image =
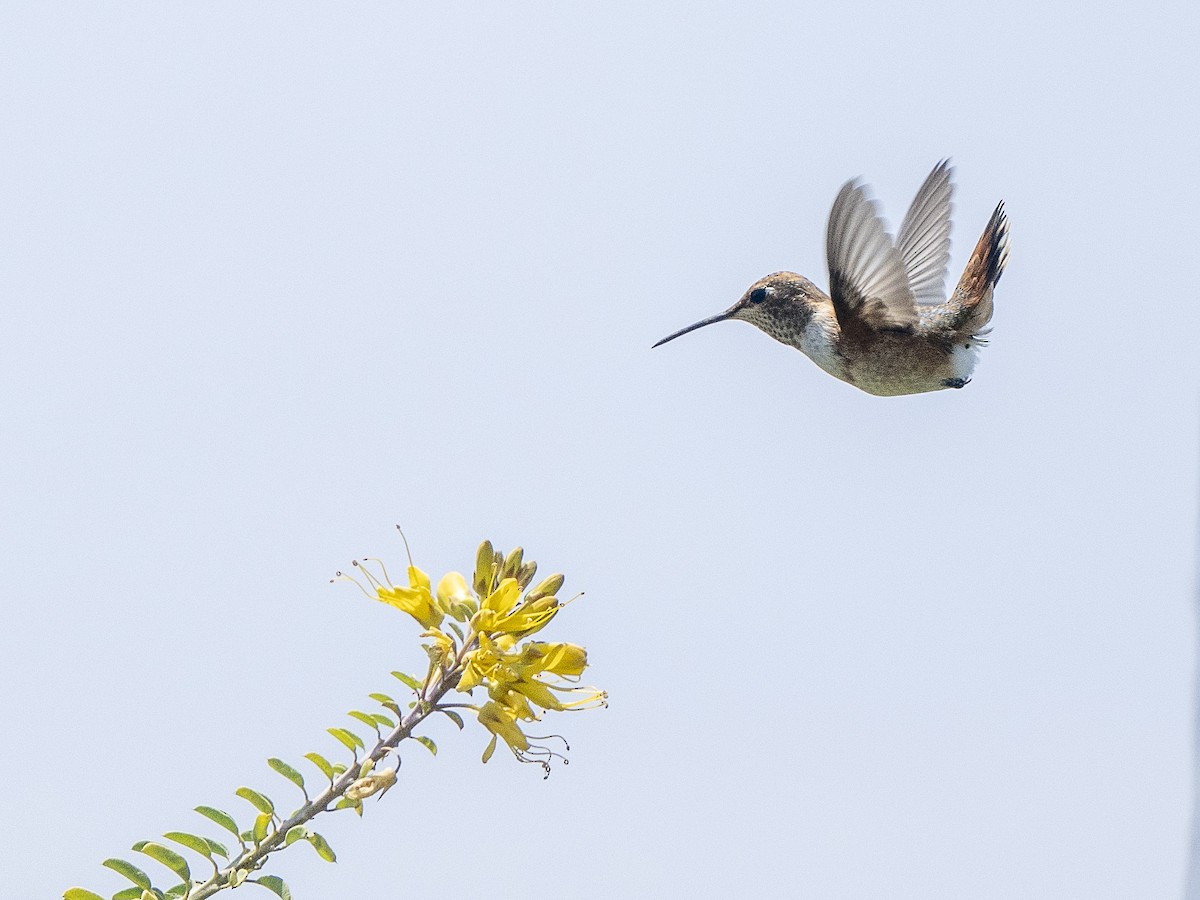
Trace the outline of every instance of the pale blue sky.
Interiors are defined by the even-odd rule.
[[[552,724],[572,739],[572,764],[548,779],[501,756],[481,767],[484,731],[440,732],[436,761],[417,748],[386,801],[323,828],[341,862],[293,848],[276,865],[299,898],[450,895],[610,897],[1025,898],[1175,896],[1182,876],[1188,807],[1200,312],[1194,282],[1199,14],[1195,4],[963,3],[601,4],[9,4],[0,11],[0,379],[0,538],[5,566],[1,762],[9,777],[1,896],[53,896],[71,884],[118,889],[99,862],[165,830],[200,828],[196,803],[233,807],[241,783],[288,792],[262,760],[333,747],[322,731],[420,658],[414,625],[327,578],[355,555],[403,556],[391,526],[403,522],[420,566],[468,570],[479,539],[516,544],[588,596],[558,620],[553,637],[586,643],[612,708]],[[1014,238],[989,344],[968,389],[892,400],[862,395],[741,322],[711,327],[651,353],[655,339],[728,305],[761,274],[791,268],[824,283],[824,220],[841,183],[864,175],[895,224],[933,163],[949,154],[958,168],[953,278],[998,199],[1007,201]]]

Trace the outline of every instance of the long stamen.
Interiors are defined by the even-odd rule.
[[[359,581],[351,576],[339,571],[335,573],[335,578],[330,579],[330,583],[340,580],[348,581],[354,584],[368,599],[377,600],[378,598],[367,591]]]
[[[606,696],[601,692],[593,697],[568,703],[563,703],[563,712],[577,712],[600,708],[608,708],[608,704]]]
[[[382,559],[370,557],[365,557],[364,562],[371,561],[369,562],[374,562],[379,565],[387,584],[394,584],[390,576]]]
[[[534,740],[547,740],[556,739],[562,742],[566,751],[569,752],[570,748],[569,744],[564,736],[557,734],[548,734],[550,735],[541,736],[527,735],[527,738]],[[539,747],[539,749],[545,750],[550,753],[549,748]]]
[[[414,566],[408,543],[401,526],[398,523],[395,527],[399,533],[405,546],[410,568]]]
[[[372,587],[379,588],[389,586],[380,581],[374,574],[357,560],[353,560],[352,565],[358,568],[364,575]]]
[[[544,773],[544,779],[549,777],[551,771],[550,762],[554,759],[560,759],[563,765],[569,765],[569,759],[565,756],[546,747],[537,745],[532,745],[527,751],[518,751],[514,749],[514,754],[520,761],[540,765]]]

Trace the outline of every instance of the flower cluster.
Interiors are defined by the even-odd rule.
[[[428,575],[408,560],[406,583],[396,584],[380,559],[353,562],[362,578],[336,573],[359,587],[367,596],[407,613],[421,625],[429,665],[423,679],[398,671],[391,673],[416,695],[406,707],[385,692],[368,695],[385,711],[351,709],[346,716],[375,733],[375,740],[343,726],[325,729],[349,755],[348,761],[310,751],[303,756],[323,777],[315,786],[296,766],[271,756],[266,765],[303,795],[303,804],[286,814],[284,805],[247,786],[234,793],[254,810],[252,824],[214,806],[197,806],[195,811],[238,840],[230,847],[202,835],[179,831],[166,832],[161,840],[137,841],[132,849],[166,868],[179,882],[162,891],[137,864],[113,857],[102,864],[133,883],[112,897],[205,900],[219,892],[253,882],[284,899],[292,895],[281,877],[261,873],[270,856],[298,842],[308,842],[322,860],[336,862],[336,854],[325,838],[308,825],[319,816],[348,808],[363,816],[364,800],[381,797],[396,785],[402,750],[417,742],[436,755],[438,746],[428,735],[416,733],[432,717],[444,715],[463,729],[462,709],[471,709],[492,737],[482,759],[486,764],[502,739],[519,761],[536,763],[549,775],[551,759],[566,758],[523,730],[526,723],[539,721],[544,711],[570,711],[607,706],[605,692],[578,684],[587,664],[586,650],[577,645],[528,639],[542,631],[570,601],[559,601],[564,576],[552,575],[531,588],[538,567],[518,548],[505,555],[486,541],[479,547],[471,583],[456,571],[445,575],[434,587]],[[63,894],[64,900],[105,900],[100,894],[74,886]],[[197,855],[213,868],[211,875],[193,875],[193,865],[181,850]],[[479,689],[487,693],[482,703],[468,702]],[[393,754],[396,762],[391,768],[376,768]]]
[[[430,577],[409,562],[406,585],[394,585],[382,563],[375,559],[379,574],[356,561],[376,599],[410,615],[423,626],[430,666],[418,696],[425,701],[451,687],[470,696],[478,687],[485,690],[488,698],[482,705],[437,702],[439,709],[470,708],[493,736],[482,757],[487,763],[501,739],[520,761],[538,763],[549,773],[548,760],[562,755],[536,741],[550,737],[532,737],[523,732],[522,723],[541,721],[541,711],[575,711],[607,706],[606,692],[578,683],[588,663],[585,649],[575,644],[526,640],[546,627],[569,602],[558,599],[565,577],[554,573],[531,588],[537,568],[536,563],[524,560],[521,547],[505,554],[485,540],[478,550],[471,584],[458,572],[447,573],[433,589]]]

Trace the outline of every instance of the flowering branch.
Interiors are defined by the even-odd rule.
[[[203,900],[222,890],[254,882],[289,900],[290,888],[276,875],[258,875],[272,853],[306,840],[324,860],[337,860],[326,839],[306,826],[319,814],[353,808],[361,817],[365,798],[384,795],[396,782],[402,742],[412,739],[436,754],[438,748],[430,738],[415,734],[417,727],[437,712],[465,727],[459,709],[471,710],[492,736],[482,758],[486,764],[502,739],[519,761],[538,764],[548,778],[552,759],[566,759],[562,752],[538,741],[557,739],[567,749],[565,740],[557,736],[537,738],[526,735],[519,723],[540,721],[539,710],[570,711],[607,706],[605,692],[578,684],[587,663],[586,651],[578,645],[523,640],[544,628],[570,602],[557,599],[565,578],[553,574],[528,591],[537,567],[517,548],[505,556],[486,541],[478,548],[472,585],[456,571],[445,575],[433,591],[429,577],[409,561],[407,585],[394,585],[381,560],[353,561],[366,583],[338,572],[338,577],[355,583],[366,595],[404,611],[423,625],[428,668],[423,680],[396,671],[392,673],[416,694],[407,713],[388,694],[374,693],[371,698],[395,716],[354,710],[348,715],[375,731],[378,739],[370,749],[359,735],[345,728],[327,729],[352,755],[351,763],[332,763],[316,752],[305,756],[328,779],[328,786],[311,799],[301,772],[275,757],[267,764],[303,792],[305,803],[285,818],[276,812],[274,801],[249,787],[235,791],[258,811],[253,826],[242,830],[230,814],[206,805],[195,810],[230,833],[239,841],[233,853],[212,838],[183,832],[168,832],[164,838],[208,860],[213,874],[202,880],[193,876],[187,857],[162,843],[142,841],[132,847],[172,871],[181,881],[165,891],[154,887],[149,876],[134,864],[114,858],[103,863],[134,884],[112,895],[112,900]],[[446,695],[470,697],[476,688],[484,688],[489,698],[482,704],[445,701]],[[104,900],[99,894],[77,887],[65,891],[63,900]],[[396,768],[375,769],[388,755],[396,754]]]

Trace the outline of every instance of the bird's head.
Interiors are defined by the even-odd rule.
[[[793,337],[803,331],[811,315],[812,302],[819,293],[813,284],[802,276],[788,272],[779,272],[761,278],[749,287],[739,300],[728,309],[686,327],[653,344],[654,348],[701,327],[725,320],[738,319],[749,322],[773,337],[786,343],[794,343]]]

